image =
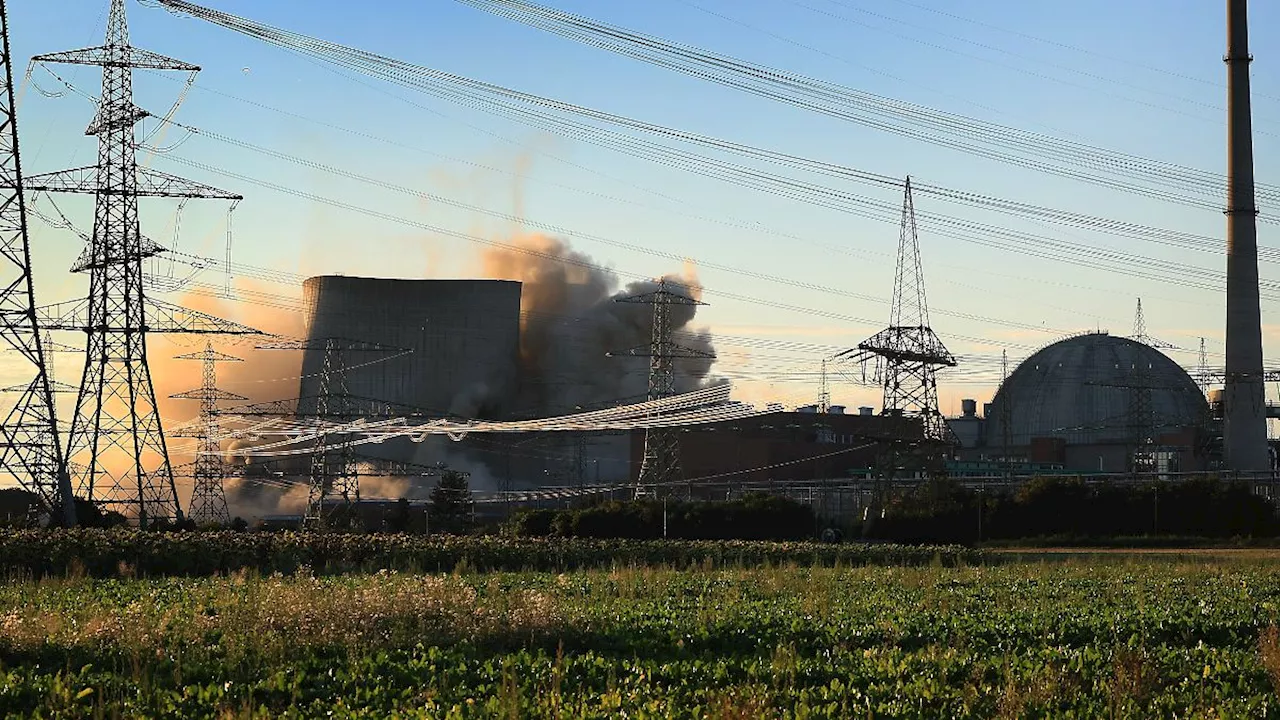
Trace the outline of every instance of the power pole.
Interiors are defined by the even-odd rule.
[[[1151,363],[1143,359],[1145,353],[1136,347],[1133,357],[1132,380],[1129,387],[1130,397],[1130,419],[1131,435],[1135,449],[1130,469],[1137,471],[1144,469],[1152,471],[1157,470],[1156,445],[1157,419],[1151,393],[1155,387]],[[1129,338],[1142,346],[1158,349],[1175,347],[1170,344],[1152,337],[1147,333],[1142,302],[1138,297],[1136,307],[1133,333]]]
[[[358,528],[356,510],[360,477],[437,478],[447,467],[443,464],[430,465],[393,460],[359,453],[354,450],[355,441],[342,442],[350,433],[334,431],[332,425],[354,422],[417,418],[425,421],[439,416],[426,409],[342,393],[345,384],[336,369],[344,366],[343,351],[405,350],[335,338],[320,338],[313,341],[301,340],[262,345],[258,349],[317,349],[333,346],[339,351],[332,354],[328,369],[318,376],[323,394],[239,406],[216,412],[237,417],[306,418],[314,420],[321,437],[315,439],[313,452],[305,458],[309,500],[303,527],[318,530]],[[287,455],[255,459],[255,464],[263,469],[274,469],[282,475],[298,476],[297,455]],[[334,508],[331,501],[333,494],[345,498],[342,507]]]
[[[27,190],[87,194],[95,196],[95,217],[92,238],[72,270],[90,274],[88,299],[52,307],[52,329],[83,331],[87,336],[84,368],[68,442],[67,463],[77,469],[78,492],[102,504],[134,512],[142,528],[154,521],[183,519],[147,359],[147,335],[151,332],[259,334],[252,329],[147,298],[141,261],[162,251],[161,247],[140,233],[138,197],[197,198],[239,201],[240,196],[137,165],[135,126],[150,114],[133,102],[132,73],[134,69],[197,73],[200,67],[130,46],[124,0],[112,0],[104,46],[38,56],[32,61],[102,67],[102,91],[98,110],[86,133],[98,137],[97,165],[27,178],[23,185]]]
[[[1228,68],[1228,175],[1226,211],[1227,235],[1226,356],[1224,395],[1224,445],[1226,468],[1237,472],[1264,472],[1270,468],[1265,401],[1256,221],[1258,211],[1256,205],[1251,110],[1247,13],[1247,0],[1227,0],[1227,24],[1228,50],[1224,58]]]
[[[1000,418],[1002,438],[1002,458],[1004,466],[1004,475],[1007,482],[1012,481],[1013,471],[1013,465],[1011,456],[1012,436],[1012,405],[1010,396],[1006,393],[1002,400],[1000,411]],[[1006,388],[1009,376],[1007,350],[1002,350],[1001,368],[1002,376],[1001,387]]]
[[[188,515],[195,523],[228,526],[231,521],[223,483],[226,476],[226,469],[222,460],[219,436],[218,403],[222,401],[244,401],[245,397],[219,389],[216,385],[216,362],[242,362],[239,358],[215,351],[210,343],[206,343],[206,348],[200,352],[181,355],[175,359],[202,361],[202,386],[198,389],[172,395],[173,398],[200,401],[199,424],[193,431],[173,433],[178,437],[191,437],[198,441],[197,453],[192,473],[193,489]]]
[[[341,523],[349,527],[354,519],[355,506],[359,503],[359,481],[354,467],[352,447],[348,436],[324,432],[316,438],[314,451],[311,456],[311,467],[308,503],[304,524],[322,528],[326,523],[324,506],[329,495],[337,495],[341,504],[332,514],[338,516]],[[326,340],[320,377],[316,411],[317,419],[323,423],[336,416],[343,416],[349,412],[346,400],[349,394],[346,382],[346,365],[340,342],[331,338]],[[330,447],[333,442],[341,443],[337,449]]]
[[[954,438],[938,405],[936,376],[937,368],[955,366],[957,361],[930,327],[910,178],[906,179],[890,325],[853,349],[842,353],[838,357],[866,362],[875,360],[877,379],[883,387],[883,414],[898,414],[919,419],[923,427],[923,439],[934,444],[954,444]]]
[[[817,409],[819,414],[827,414],[830,410],[830,402],[831,398],[828,381],[827,368],[827,360],[823,358],[821,366],[820,384]]]
[[[1133,449],[1130,465],[1130,470],[1135,473],[1145,470],[1153,470],[1154,458],[1150,456],[1154,449],[1154,419],[1152,411],[1150,366],[1140,349],[1135,349],[1133,356],[1132,383],[1130,390],[1130,417]],[[1141,299],[1137,299],[1133,334],[1130,338],[1141,345],[1151,345],[1151,339],[1146,332],[1145,321]]]
[[[586,466],[586,433],[582,432],[574,433],[574,473],[577,489],[581,492],[585,486]]]
[[[33,376],[0,426],[0,471],[37,496],[55,524],[74,526],[77,520],[72,486],[58,428],[52,381],[37,317],[32,275],[29,229],[19,146],[7,8],[4,0],[0,0],[0,34],[3,48],[0,99],[0,268],[0,334],[7,346],[14,350],[25,364],[25,371]]]
[[[1205,340],[1205,337],[1199,337],[1199,356],[1196,380],[1201,389],[1202,393],[1207,397],[1209,392],[1210,378]]]
[[[714,359],[714,354],[682,346],[673,342],[669,311],[673,305],[696,306],[706,304],[686,295],[673,291],[667,279],[662,278],[654,291],[616,299],[616,302],[653,305],[653,315],[651,340],[649,344],[628,350],[625,355],[650,358],[648,381],[648,401],[669,397],[675,393],[674,360],[680,358]],[[664,487],[683,479],[677,431],[671,428],[650,427],[646,429],[644,456],[635,489],[635,496],[638,500],[652,493],[651,489]]]
[[[310,458],[308,505],[303,521],[304,527],[317,530],[354,528],[358,520],[356,507],[360,500],[359,475],[351,434],[331,431],[331,425],[379,415],[391,410],[393,403],[352,397],[346,383],[346,355],[352,352],[409,352],[409,350],[370,342],[332,337],[299,339],[280,339],[258,345],[257,349],[278,350],[314,350],[322,353],[317,396],[299,399],[295,416],[315,418],[318,432]],[[339,499],[337,508],[326,508],[332,496]]]

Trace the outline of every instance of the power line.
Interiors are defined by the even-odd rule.
[[[775,68],[762,66],[701,48],[677,43],[522,0],[457,0],[481,10],[588,45],[748,93],[879,130],[1021,167],[1156,199],[1218,209],[1223,178],[1220,174],[1116,152],[1080,143],[1011,128],[884,97]],[[1259,185],[1259,195],[1269,200],[1280,199],[1280,187]],[[193,6],[180,0],[162,0],[167,6]]]

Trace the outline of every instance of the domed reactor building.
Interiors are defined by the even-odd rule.
[[[979,418],[974,400],[964,400],[964,415],[949,421],[961,444],[959,459],[974,467],[998,468],[1007,459],[1015,465],[1040,470],[1055,468],[1078,472],[1121,473],[1131,471],[1186,472],[1208,468],[1213,437],[1209,405],[1200,387],[1182,367],[1157,349],[1136,340],[1092,332],[1056,342],[1028,357],[1009,375]]]

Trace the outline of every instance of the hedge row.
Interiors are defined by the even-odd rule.
[[[1280,519],[1271,500],[1254,494],[1248,484],[1211,478],[1143,485],[1091,484],[1076,478],[1038,477],[1014,491],[975,492],[948,480],[935,481],[888,503],[884,516],[868,528],[869,536],[893,542],[945,543],[972,543],[978,540],[1013,540],[1052,536],[1081,539],[1171,535],[1204,538],[1272,538],[1280,536]]]
[[[926,547],[885,544],[825,545],[810,543],[721,542],[664,540],[643,541],[575,539],[354,534],[215,532],[148,532],[133,530],[72,529],[68,530],[0,530],[0,572],[10,575],[56,576],[83,572],[97,577],[124,574],[199,576],[246,569],[266,573],[293,573],[303,569],[325,574],[393,569],[407,571],[451,571],[461,568],[483,571],[557,571],[625,566],[718,567],[748,567],[768,565],[835,566],[957,564],[977,564],[984,560],[983,552],[955,546]]]
[[[517,513],[506,523],[505,532],[522,537],[559,537],[653,539],[799,541],[814,538],[818,524],[810,506],[779,496],[752,494],[743,498],[729,501],[683,502],[676,500],[660,501],[606,502],[582,508],[525,510]]]

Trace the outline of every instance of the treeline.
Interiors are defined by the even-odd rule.
[[[611,502],[575,509],[536,509],[517,512],[502,528],[508,534],[523,537],[570,537],[593,538],[717,540],[804,540],[814,538],[818,527],[817,519],[809,506],[776,496],[751,494],[737,500],[713,502],[651,501]]]
[[[1047,477],[1034,479],[1014,491],[978,491],[965,488],[952,480],[938,479],[886,502],[882,513],[874,513],[863,526],[867,537],[899,542],[920,543],[944,542],[969,544],[981,540],[1007,540],[1052,537],[1068,539],[1129,538],[1157,536],[1175,536],[1205,538],[1271,538],[1280,536],[1280,523],[1271,500],[1254,494],[1248,484],[1208,477],[1170,483],[1126,484],[1086,483],[1078,478]]]

